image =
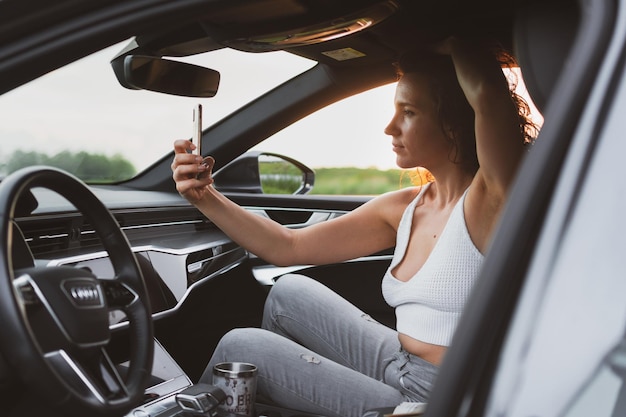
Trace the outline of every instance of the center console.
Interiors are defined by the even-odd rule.
[[[177,404],[175,398],[176,393],[192,385],[192,382],[182,369],[155,338],[154,345],[154,358],[152,371],[152,375],[149,386],[145,392],[145,402],[140,406],[136,408],[126,415],[126,417],[172,417],[180,413],[181,409]]]

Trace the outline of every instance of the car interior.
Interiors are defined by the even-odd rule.
[[[483,272],[444,361],[425,416],[482,415],[509,325],[577,121],[598,69],[599,56],[607,42],[614,10],[609,6],[591,8],[586,2],[543,1],[449,0],[269,0],[101,1],[90,4],[69,0],[54,2],[35,1],[38,13],[26,13],[27,3],[8,0],[0,3],[0,93],[5,93],[51,71],[120,41],[131,40],[109,61],[120,88],[208,99],[219,92],[219,75],[209,69],[180,62],[176,59],[225,48],[256,54],[284,51],[315,61],[315,66],[268,92],[202,131],[202,154],[215,156],[215,187],[243,207],[295,229],[343,215],[369,200],[372,196],[334,196],[306,195],[315,182],[313,170],[286,156],[275,155],[297,166],[302,175],[298,192],[288,195],[264,194],[259,173],[260,154],[248,150],[289,125],[339,100],[397,80],[393,63],[404,51],[431,46],[449,36],[495,40],[516,57],[531,98],[546,120],[538,141],[529,151],[486,259]],[[260,327],[264,301],[275,280],[285,273],[297,271],[324,283],[382,323],[394,327],[395,314],[382,298],[379,282],[390,261],[394,248],[344,263],[319,266],[276,267],[236,244],[177,193],[170,172],[171,152],[131,179],[112,184],[88,184],[55,168],[35,166],[3,178],[0,189],[2,272],[0,279],[0,397],[4,398],[1,414],[11,417],[83,415],[184,417],[175,395],[196,384],[221,336],[235,327]],[[256,415],[283,417],[311,416],[301,411],[259,402]]]

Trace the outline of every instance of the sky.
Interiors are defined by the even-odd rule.
[[[286,79],[309,68],[313,63],[303,58],[280,52],[265,54],[235,53],[225,50],[185,60],[216,69],[222,73],[219,91],[215,98],[202,99],[171,96],[147,91],[127,90],[119,85],[109,64],[110,59],[125,46],[124,42],[54,72],[0,97],[0,160],[9,156],[15,150],[45,150],[50,156],[63,150],[123,155],[140,170],[169,152],[175,139],[190,137],[192,130],[192,109],[197,102],[203,103],[205,127],[219,120],[238,107]],[[374,167],[381,169],[395,168],[395,156],[391,149],[391,139],[382,132],[392,116],[395,85],[390,84],[350,98],[320,111],[293,125],[256,147],[260,150],[279,153],[296,159],[313,168],[341,166]]]

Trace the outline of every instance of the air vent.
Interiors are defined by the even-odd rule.
[[[103,250],[101,242],[92,225],[84,221],[84,217],[77,213],[68,213],[55,215],[43,215],[20,218],[16,220],[33,254],[36,259],[45,259],[67,255],[69,251],[98,251]],[[151,210],[128,210],[113,213],[118,223],[131,243],[149,242],[153,240],[179,235],[188,235],[190,232],[215,229],[215,226],[211,223],[195,208],[172,209],[167,207]]]
[[[18,220],[18,223],[27,242],[35,258],[41,258],[45,259],[49,254],[57,253],[79,248],[86,248],[100,245],[100,240],[93,230],[92,225],[82,222],[82,217],[78,216],[56,216],[44,219],[30,218]]]

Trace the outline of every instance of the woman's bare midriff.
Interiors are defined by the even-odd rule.
[[[445,346],[430,344],[415,339],[403,333],[399,333],[398,336],[400,342],[404,350],[425,360],[433,364],[440,365],[446,350]]]

